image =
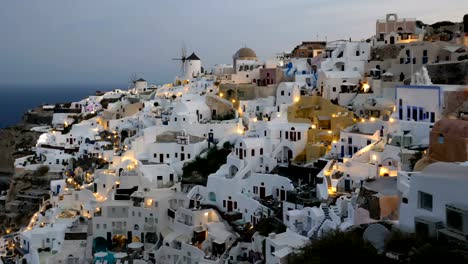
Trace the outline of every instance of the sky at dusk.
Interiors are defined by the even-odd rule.
[[[368,37],[375,33],[375,20],[384,18],[386,13],[396,13],[401,17],[417,18],[428,24],[443,20],[459,22],[468,10],[468,0],[386,0],[235,0],[106,0],[0,0],[0,85],[111,84],[127,84],[132,71],[153,83],[170,82],[179,72],[179,65],[170,59],[180,55],[182,43],[186,45],[188,52],[195,51],[207,69],[217,63],[230,63],[232,55],[237,49],[246,45],[255,50],[260,58],[265,59],[283,51],[287,51],[303,40],[325,39],[329,40],[350,38],[358,40]]]

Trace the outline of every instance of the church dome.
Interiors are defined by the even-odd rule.
[[[233,59],[236,60],[240,59],[241,60],[253,60],[257,59],[257,55],[256,54],[252,49],[245,47],[240,49],[233,55]]]

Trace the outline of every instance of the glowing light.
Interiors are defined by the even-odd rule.
[[[222,93],[220,93],[219,96],[222,97],[225,95]]]
[[[366,83],[364,83],[362,87],[364,91],[365,92],[366,92],[370,89],[370,85]]]
[[[312,129],[316,129],[317,128],[315,124],[312,124],[311,127]]]
[[[231,102],[234,103],[237,101],[234,99],[232,99]]]
[[[375,161],[377,161],[377,155],[373,154],[372,156],[372,160]]]
[[[238,129],[237,132],[239,134],[243,134],[244,131],[242,129]]]
[[[379,172],[380,176],[384,176],[385,174],[389,175],[389,170],[387,168],[383,167],[380,168],[380,174]]]
[[[299,96],[298,96],[294,98],[294,102],[297,102],[295,103],[299,102],[300,98]]]
[[[333,119],[335,117],[337,116],[334,114],[332,114]]]
[[[326,133],[331,134],[332,134],[332,131],[330,130]]]
[[[364,117],[363,119],[362,117],[361,122],[364,123],[365,121]]]
[[[376,120],[373,116],[372,118],[371,116],[370,121],[374,122]]]
[[[153,202],[153,200],[151,199],[147,199],[146,202],[146,206],[148,207],[152,206]]]
[[[396,120],[394,118],[390,118],[389,121],[391,123],[392,123]]]
[[[332,143],[335,144],[338,142],[335,140],[333,140]]]
[[[204,215],[207,216],[210,214],[207,212],[205,212]]]

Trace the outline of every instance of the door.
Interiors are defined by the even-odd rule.
[[[181,161],[184,161],[185,159],[185,153],[181,153]]]
[[[288,161],[289,161],[293,158],[293,154],[292,150],[288,150]]]
[[[340,157],[343,158],[344,156],[344,147],[342,144],[341,149]]]
[[[280,198],[281,200],[285,200],[286,198],[286,191],[284,190],[280,190]]]
[[[347,179],[346,179],[344,183],[345,183],[345,191],[347,192],[351,191],[351,181]]]
[[[215,119],[216,117],[216,113],[217,115],[216,109],[213,109],[212,112],[212,118]]]
[[[392,36],[390,38],[390,44],[395,44],[395,38],[396,37]]]
[[[164,163],[164,154],[159,154],[159,161],[160,163]]]
[[[260,197],[261,199],[265,198],[265,187],[260,187]]]
[[[233,208],[233,202],[229,200],[227,203],[227,210],[228,212],[232,212]]]
[[[239,153],[239,157],[242,161],[243,157],[243,150],[242,149],[238,149],[240,150]]]

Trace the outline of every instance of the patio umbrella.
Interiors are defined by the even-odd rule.
[[[119,259],[123,258],[127,256],[128,256],[128,254],[123,252],[119,252],[114,254],[114,258]]]
[[[133,242],[129,244],[128,243],[128,248],[133,249],[137,249],[143,247],[143,243],[139,242]]]
[[[94,256],[98,258],[104,257],[107,256],[108,253],[104,252],[97,252]]]

